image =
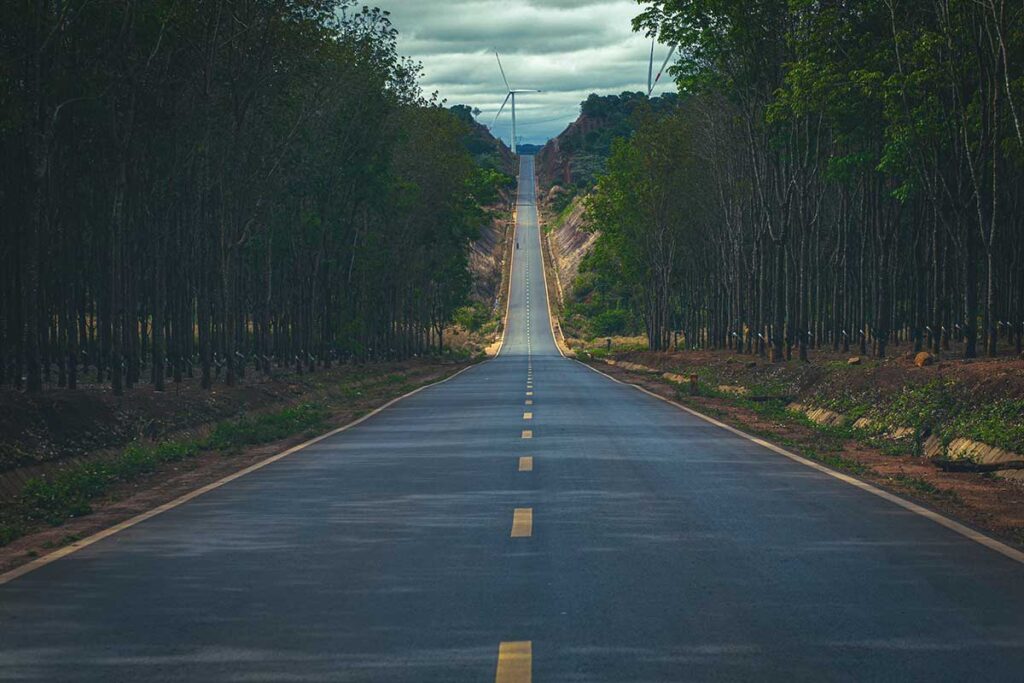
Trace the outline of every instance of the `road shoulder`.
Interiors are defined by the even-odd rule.
[[[290,455],[300,452],[305,447],[358,425],[391,405],[423,390],[446,381],[475,366],[476,361],[453,363],[421,364],[401,382],[387,382],[338,406],[333,406],[319,436],[304,432],[229,453],[215,450],[206,451],[184,460],[163,465],[143,477],[118,484],[107,494],[93,502],[90,513],[53,526],[38,528],[0,548],[0,585],[161,513]]]
[[[785,423],[763,418],[755,412],[731,405],[724,399],[685,396],[677,385],[659,377],[592,360],[581,364],[611,379],[636,388],[747,438],[791,459],[802,460],[806,464],[891,501],[935,521],[1020,563],[1024,562],[1024,489],[1014,483],[963,473],[940,473],[919,458],[892,456],[853,441],[844,441],[837,450],[823,452],[820,447],[821,437],[815,430],[796,423]],[[941,486],[931,483],[937,477],[941,477]]]

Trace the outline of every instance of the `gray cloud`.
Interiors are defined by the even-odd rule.
[[[650,40],[631,31],[631,20],[641,9],[635,0],[380,0],[372,3],[390,12],[393,22],[400,33],[400,52],[424,64],[423,88],[428,92],[436,92],[450,104],[466,104],[481,109],[480,122],[489,125],[506,94],[492,50],[499,49],[509,79],[514,88],[535,88],[545,92],[516,98],[521,140],[540,143],[557,134],[578,115],[579,103],[592,92],[603,94],[645,90]],[[495,126],[494,133],[508,141],[511,133],[507,111]],[[655,93],[674,90],[674,85],[665,78]],[[658,46],[655,60],[660,64],[668,49]]]

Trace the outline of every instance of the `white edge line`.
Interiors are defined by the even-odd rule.
[[[617,383],[634,388],[648,395],[667,403],[696,417],[776,453],[885,500],[944,527],[964,537],[1019,563],[1024,565],[1024,552],[1014,548],[987,535],[934,511],[851,476],[834,470],[726,424],[689,407],[655,393],[639,385],[619,380],[584,362],[577,360],[583,366]]]
[[[553,318],[550,300],[546,270],[541,220],[539,210],[536,209],[537,205],[536,197],[537,193],[536,182],[536,174],[534,174],[535,192],[535,197],[534,204],[537,215],[537,231],[542,263],[542,276],[545,292],[545,297],[548,316],[549,327],[554,345],[561,357],[568,358],[562,349],[553,326]]]
[[[281,452],[158,506],[45,555],[0,575],[1,586],[118,533],[184,504],[204,494],[219,488],[246,475],[256,471],[319,442],[352,428],[373,417],[396,403],[424,390],[450,380],[483,363],[474,363],[441,380],[424,385],[391,400],[359,418],[342,426]]]

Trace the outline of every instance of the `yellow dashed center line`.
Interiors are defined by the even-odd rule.
[[[526,394],[526,396],[533,396],[533,391],[527,391]]]
[[[533,456],[520,456],[518,462],[518,471],[523,472],[529,472],[533,471]]]
[[[530,406],[534,405],[533,404],[533,400],[529,399],[526,399],[525,401],[525,405]]]
[[[522,439],[532,439],[533,435],[532,430],[523,430],[522,433]]]
[[[515,508],[511,533],[511,538],[532,537],[533,515],[533,508]]]
[[[523,419],[526,420],[532,420],[533,416],[532,412],[524,412],[523,415]]]
[[[532,641],[511,641],[500,643],[495,683],[532,683]]]

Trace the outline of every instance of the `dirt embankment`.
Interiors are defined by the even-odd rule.
[[[498,299],[502,280],[502,269],[507,250],[507,243],[511,228],[511,221],[508,217],[509,212],[506,206],[494,211],[500,215],[492,219],[490,223],[481,230],[480,237],[471,244],[469,262],[473,282],[471,296],[475,300],[493,307]]]
[[[1024,361],[1012,359],[966,361],[944,360],[927,367],[916,367],[910,355],[879,361],[863,359],[851,366],[847,357],[820,351],[813,363],[772,363],[728,352],[668,352],[626,351],[606,355],[598,344],[580,354],[599,370],[679,402],[829,466],[931,507],[1017,546],[1024,546],[1024,485],[1012,478],[1018,471],[983,473],[944,470],[929,454],[926,445],[938,443],[944,451],[964,438],[1024,454]],[[809,416],[809,411],[832,419],[818,421]],[[690,376],[696,376],[696,393],[691,389]]]
[[[555,186],[570,187],[575,183],[574,168],[577,153],[570,141],[585,138],[587,134],[602,128],[606,123],[582,113],[575,121],[571,123],[562,133],[548,141],[537,155],[536,163],[538,183],[545,192]]]
[[[583,198],[576,198],[556,220],[548,224],[552,227],[547,233],[556,268],[556,276],[560,301],[564,303],[566,297],[572,297],[571,287],[577,276],[582,259],[592,248],[599,233],[587,231],[584,214],[585,210]]]

